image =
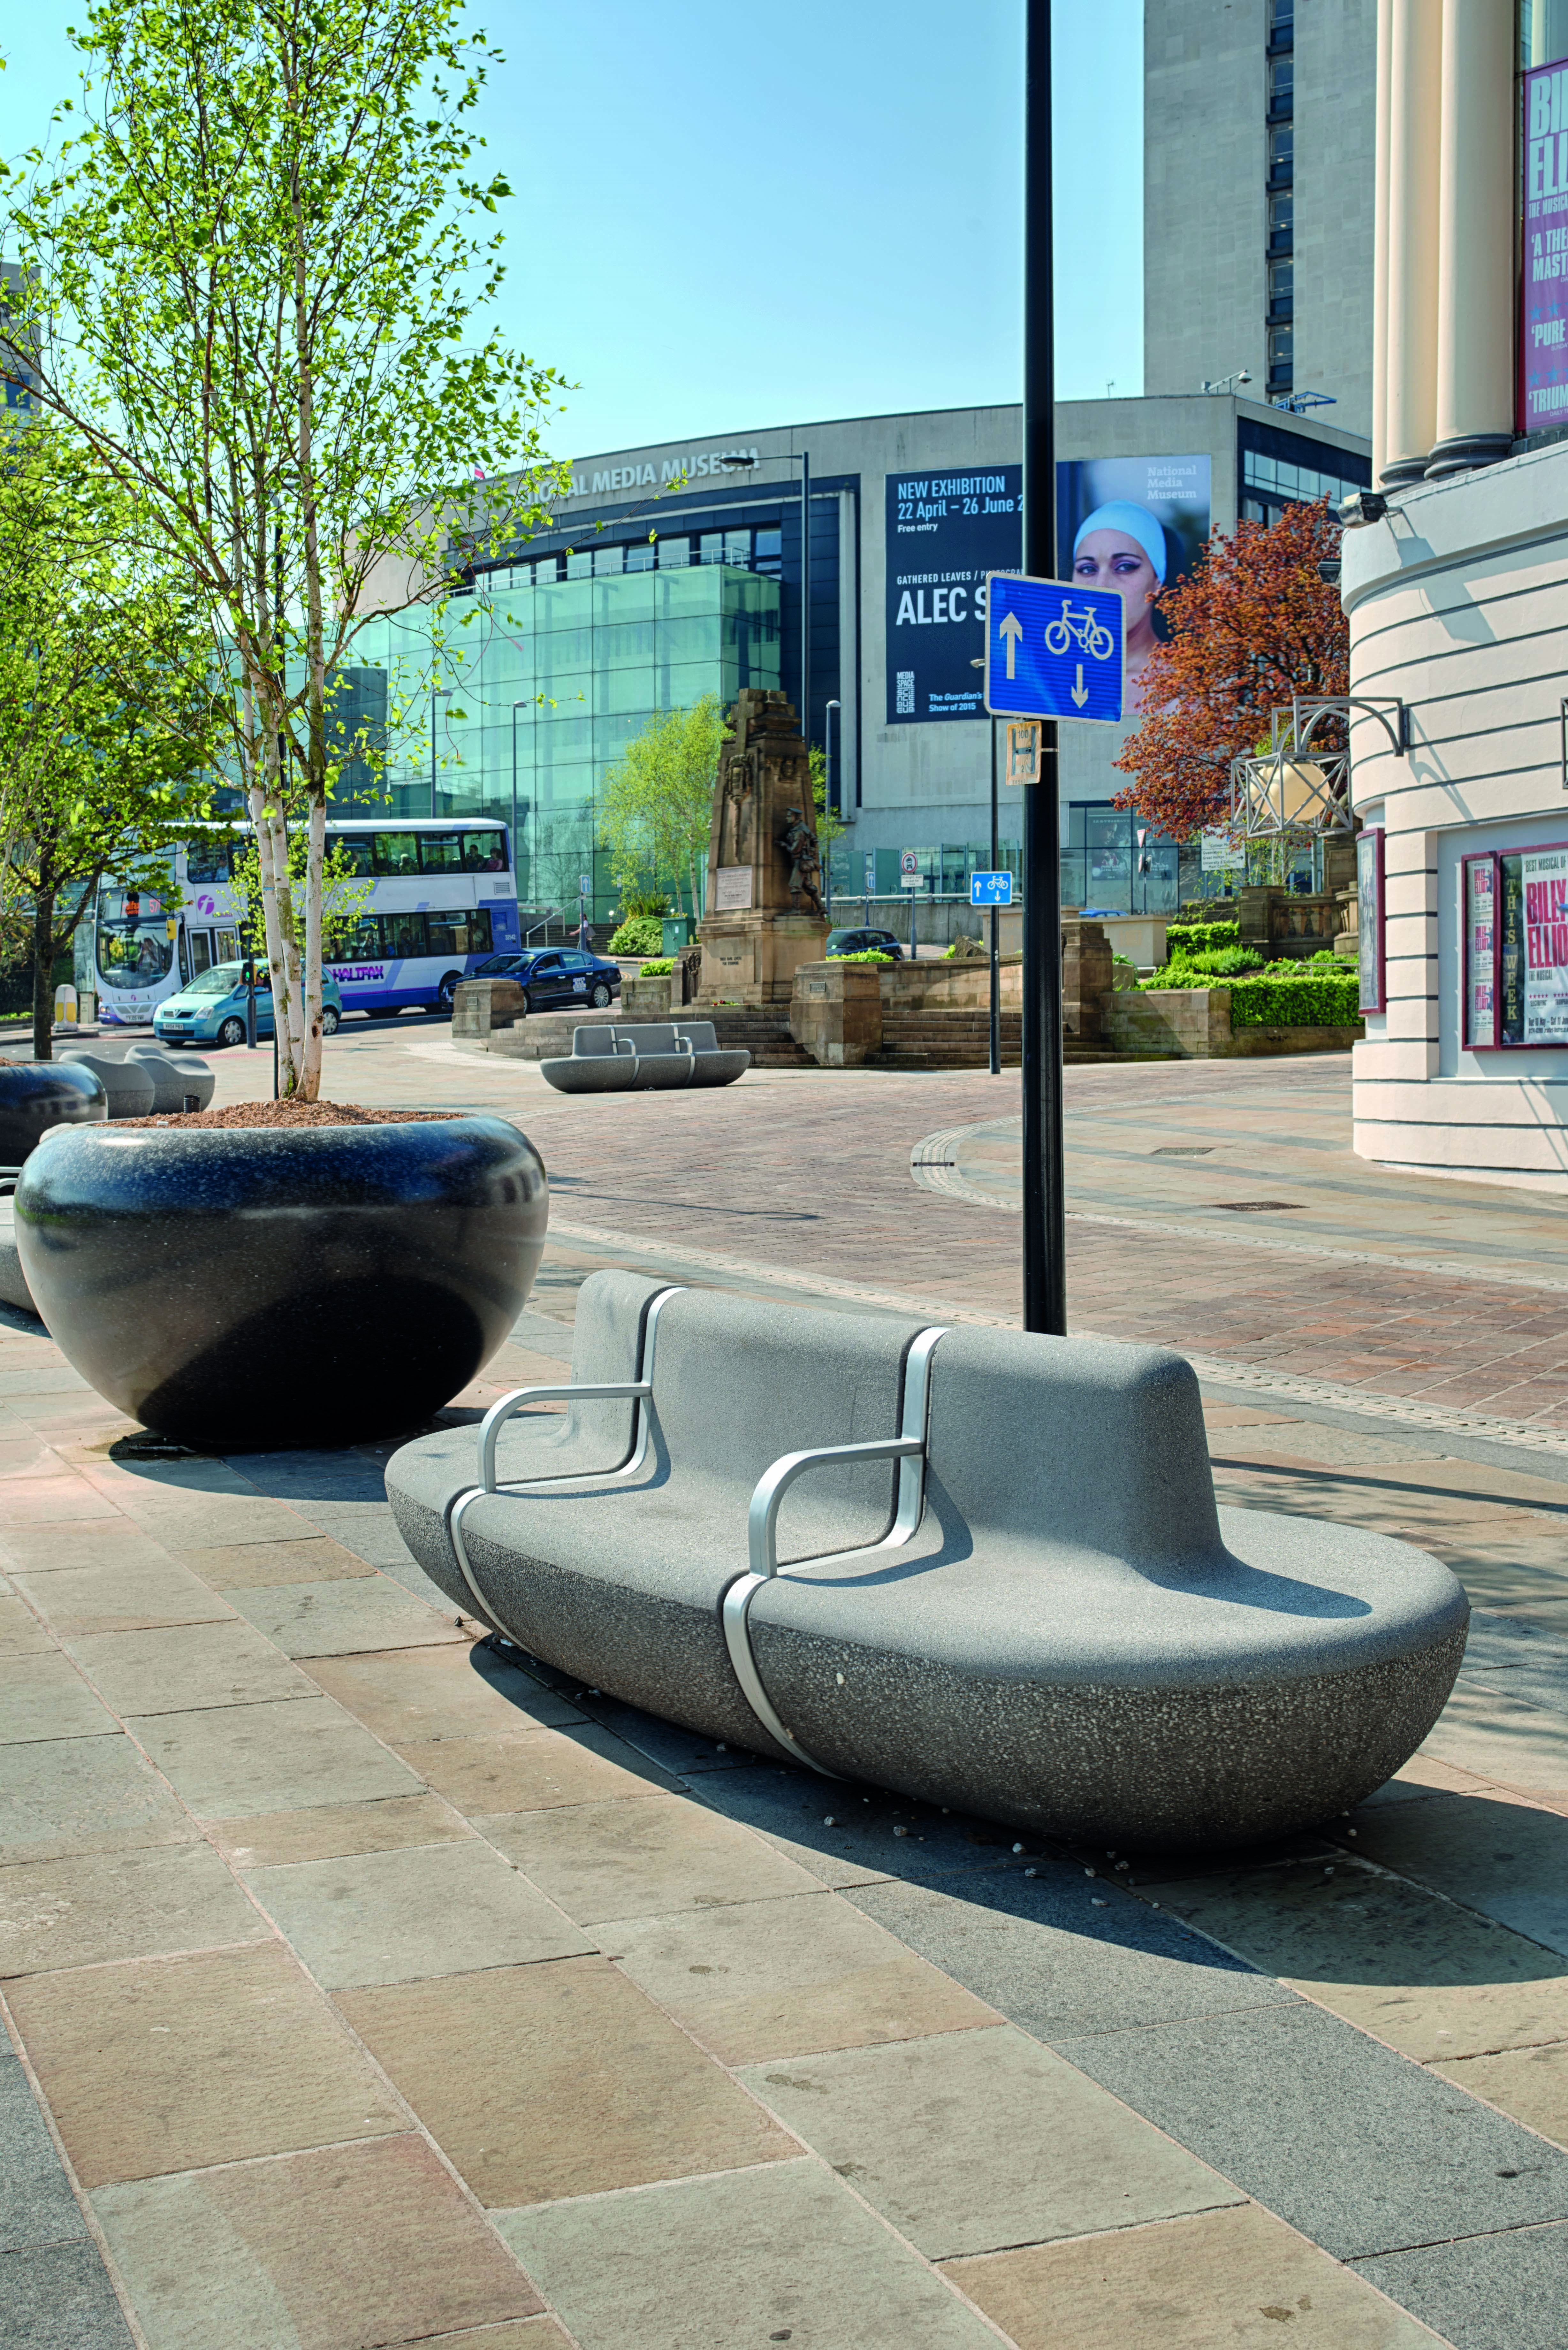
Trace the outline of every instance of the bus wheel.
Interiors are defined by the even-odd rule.
[[[324,1006],[321,1017],[322,1034],[328,1036],[333,1035],[338,1031],[340,1024],[340,1016],[338,1012],[334,1006]]]
[[[232,1048],[244,1045],[246,1039],[246,1027],[244,1022],[237,1018],[231,1018],[223,1023],[217,1034],[216,1041],[220,1045]]]

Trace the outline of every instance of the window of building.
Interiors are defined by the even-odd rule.
[[[699,550],[698,560],[704,565],[722,563],[724,556],[724,534],[721,532],[710,532],[701,535],[698,543]]]
[[[1273,253],[1291,250],[1293,239],[1293,189],[1274,192],[1269,198],[1268,220],[1270,250]]]
[[[1269,102],[1271,115],[1279,116],[1289,114],[1292,109],[1293,91],[1293,58],[1289,55],[1272,58],[1269,65]]]
[[[639,572],[654,568],[657,561],[657,547],[651,541],[628,546],[625,551],[625,567],[628,572]]]
[[[596,577],[619,576],[625,568],[625,549],[622,544],[596,546],[593,553],[593,572]]]
[[[1277,319],[1289,314],[1293,297],[1293,261],[1289,258],[1271,260],[1268,268],[1268,289],[1271,317]]]
[[[724,535],[726,562],[742,567],[750,567],[752,546],[752,535],[749,529],[727,530]]]
[[[782,567],[782,530],[778,527],[759,527],[754,534],[753,566],[759,573],[777,577]]]
[[[1269,161],[1271,179],[1286,179],[1292,176],[1293,169],[1293,125],[1289,122],[1272,124],[1269,131]]]
[[[1288,46],[1293,39],[1294,0],[1270,0],[1269,14],[1270,47]]]
[[[689,566],[691,560],[691,542],[689,536],[665,537],[659,538],[657,549],[659,565],[661,568],[682,567]]]
[[[566,575],[568,579],[585,578],[591,576],[593,560],[591,551],[569,552],[566,559]]]

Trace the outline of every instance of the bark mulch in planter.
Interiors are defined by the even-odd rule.
[[[194,1112],[157,1115],[116,1120],[116,1128],[223,1128],[347,1126],[429,1121],[462,1113],[372,1107],[319,1100],[310,1103],[263,1100]]]

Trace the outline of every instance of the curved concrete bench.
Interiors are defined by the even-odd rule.
[[[454,1601],[552,1665],[711,1737],[1054,1835],[1174,1847],[1242,1842],[1304,1827],[1352,1807],[1394,1773],[1426,1735],[1448,1698],[1463,1653],[1469,1605],[1450,1571],[1415,1547],[1350,1526],[1215,1507],[1196,1375],[1180,1357],[1153,1349],[768,1306],[612,1274],[593,1275],[579,1295],[572,1383],[504,1398],[474,1432],[444,1430],[400,1448],[386,1471],[393,1513],[417,1559]],[[519,1409],[554,1397],[571,1409],[527,1424]]]
[[[198,1110],[209,1107],[215,1087],[215,1072],[197,1055],[171,1053],[159,1046],[137,1043],[130,1047],[124,1058],[147,1070],[155,1085],[151,1114],[182,1113],[188,1097],[193,1098]]]
[[[16,1241],[13,1197],[0,1197],[0,1301],[36,1318],[40,1318],[21,1265]]]
[[[746,1049],[719,1049],[711,1022],[680,1023],[578,1026],[574,1032],[572,1055],[545,1059],[539,1065],[545,1080],[561,1092],[584,1093],[716,1086],[732,1083],[750,1066],[751,1055]]]
[[[151,1115],[157,1089],[154,1074],[140,1059],[114,1059],[85,1047],[71,1047],[61,1052],[57,1058],[87,1069],[99,1079],[107,1097],[108,1118],[111,1120]]]

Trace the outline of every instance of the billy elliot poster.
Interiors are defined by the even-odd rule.
[[[1521,329],[1521,427],[1527,432],[1568,418],[1568,63],[1559,63],[1524,75],[1524,207]]]

